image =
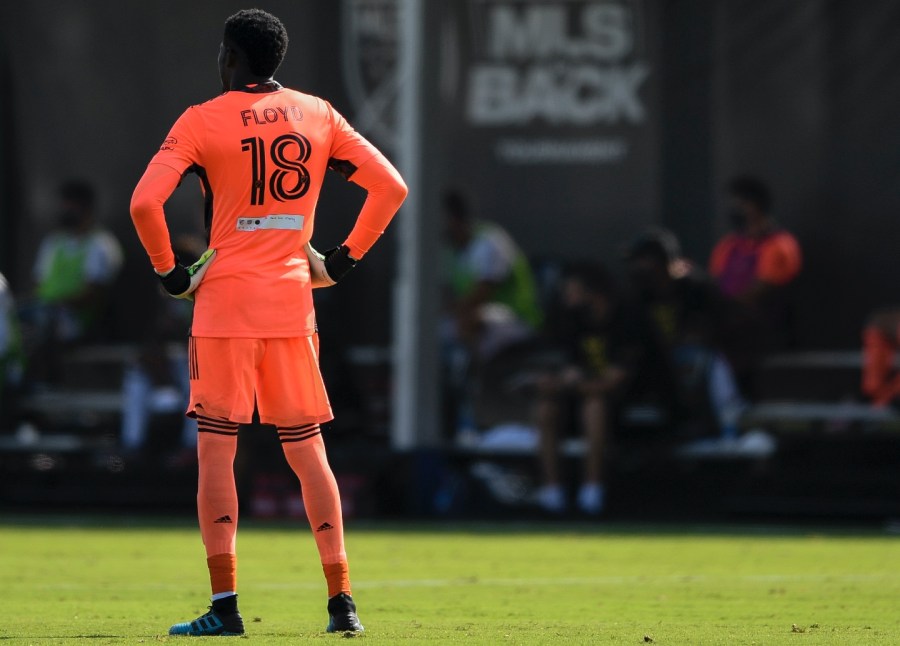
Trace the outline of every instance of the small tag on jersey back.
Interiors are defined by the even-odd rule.
[[[304,221],[304,215],[270,215],[261,217],[239,217],[237,220],[237,231],[243,231],[270,230],[302,230]]]

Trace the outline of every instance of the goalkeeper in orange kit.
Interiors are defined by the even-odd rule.
[[[245,631],[237,603],[235,536],[238,522],[238,504],[233,469],[239,424],[250,422],[256,404],[261,422],[275,426],[287,460],[301,482],[303,499],[322,563],[328,590],[329,632],[363,630],[352,599],[338,488],[326,457],[320,425],[333,417],[318,365],[309,248],[324,173],[330,168],[367,190],[367,198],[345,243],[325,253],[323,272],[316,286],[335,284],[360,260],[383,232],[408,192],[396,169],[325,100],[280,86],[273,78],[286,52],[289,37],[279,19],[261,10],[242,10],[227,19],[217,61],[224,94],[186,110],[174,125],[135,189],[130,209],[136,230],[165,289],[174,296],[195,298],[194,317],[189,346],[191,395],[187,414],[198,420],[198,516],[210,574],[213,602],[208,613],[192,621],[172,625],[170,635],[241,635]],[[190,269],[181,265],[173,254],[163,206],[185,174],[196,172],[204,188],[209,252]]]

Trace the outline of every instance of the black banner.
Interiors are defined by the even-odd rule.
[[[607,256],[638,229],[658,219],[658,78],[653,17],[648,15],[649,5],[639,0],[604,1],[560,0],[529,2],[510,0],[471,0],[446,6],[438,43],[442,50],[438,76],[442,132],[434,134],[444,138],[446,181],[472,193],[480,216],[503,223],[533,256]]]

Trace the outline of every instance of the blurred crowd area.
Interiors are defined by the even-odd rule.
[[[797,282],[804,266],[801,242],[779,221],[771,188],[759,176],[739,175],[722,187],[732,229],[718,240],[706,258],[686,257],[675,232],[657,227],[635,230],[613,257],[593,257],[588,243],[578,260],[527,256],[518,245],[515,232],[478,213],[479,196],[453,186],[442,194],[441,316],[434,337],[440,345],[442,456],[415,508],[447,511],[465,506],[459,477],[479,482],[498,502],[549,514],[601,515],[608,509],[608,484],[622,464],[683,458],[768,459],[777,451],[780,418],[759,413],[796,395],[772,390],[771,362],[804,361],[794,314]],[[196,470],[196,422],[184,416],[189,390],[186,345],[193,303],[170,298],[153,282],[127,286],[122,279],[123,253],[119,240],[99,223],[95,187],[74,179],[58,188],[56,225],[39,243],[32,270],[32,288],[15,294],[3,280],[0,344],[3,371],[0,452],[29,458],[18,466],[38,478],[80,462],[73,455],[89,455],[79,468],[107,473],[163,471],[187,478]],[[350,455],[343,479],[353,508],[382,511],[368,487],[390,470],[390,347],[349,345],[325,350],[321,363],[337,416],[329,431],[337,462]],[[892,423],[900,382],[894,363],[900,314],[889,310],[874,312],[862,333],[862,349],[850,338],[844,358],[823,356],[821,368],[851,368],[837,399],[821,388],[812,403],[797,401],[783,418],[812,430],[821,421],[827,431]],[[262,516],[303,515],[279,490],[290,478],[271,469],[273,461],[250,457],[243,470],[255,514]],[[139,299],[148,315],[139,336],[130,338],[115,333],[116,312]],[[203,235],[181,234],[172,241],[179,259],[188,264],[205,250]]]
[[[395,0],[347,0],[312,3],[270,0],[265,7],[284,20],[292,39],[279,82],[324,97],[407,173],[411,199],[377,246],[339,287],[314,293],[322,352],[320,363],[336,418],[325,433],[347,506],[360,514],[497,512],[598,516],[678,507],[681,511],[728,501],[728,511],[900,514],[900,471],[897,467],[900,321],[894,264],[900,159],[898,2],[763,1],[738,3],[619,0],[453,0],[415,3],[421,24]],[[196,428],[184,415],[188,388],[186,350],[193,305],[164,296],[128,217],[128,199],[147,162],[184,108],[207,100],[221,90],[215,64],[224,17],[244,6],[235,0],[194,0],[187,11],[156,3],[34,1],[12,4],[0,34],[0,286],[0,504],[190,505],[196,483]],[[395,316],[405,278],[397,272],[412,257],[427,288],[417,305],[427,328],[414,375],[424,374],[421,443],[398,452],[393,434]],[[239,481],[255,516],[293,515],[271,428],[241,434]],[[165,206],[177,253],[188,264],[206,248],[198,187],[187,181]],[[344,239],[364,197],[328,178],[317,212],[314,242],[328,248]],[[46,87],[66,96],[64,120],[57,101],[46,101]],[[422,248],[408,250],[410,213]],[[416,159],[403,158],[418,137]]]

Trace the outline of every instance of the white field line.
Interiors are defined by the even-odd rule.
[[[354,580],[353,589],[430,588],[487,586],[492,587],[601,586],[642,584],[646,585],[680,583],[687,585],[725,582],[736,583],[841,583],[883,581],[900,581],[900,573],[886,574],[806,574],[791,575],[771,574],[749,575],[663,575],[653,576],[643,575],[621,576],[514,578],[493,578],[467,577],[444,579]],[[319,590],[322,586],[321,581],[269,582],[251,582],[243,581],[242,589],[271,590]],[[7,584],[8,588],[28,588],[44,590],[76,590],[94,588],[95,584],[82,584],[75,582],[48,583],[44,582],[16,582]],[[123,585],[113,584],[116,590],[184,590],[184,583],[173,583],[129,584]]]
[[[666,583],[712,583],[721,581],[754,583],[795,582],[857,582],[895,579],[900,580],[900,575],[854,575],[742,575],[699,576],[685,575],[647,576],[640,575],[628,576],[569,577],[521,578],[492,578],[466,577],[455,579],[419,579],[372,581],[353,581],[353,587],[362,589],[379,588],[429,588],[478,586],[513,587],[576,586],[619,585]],[[256,585],[262,589],[289,589],[293,584],[264,583]]]

